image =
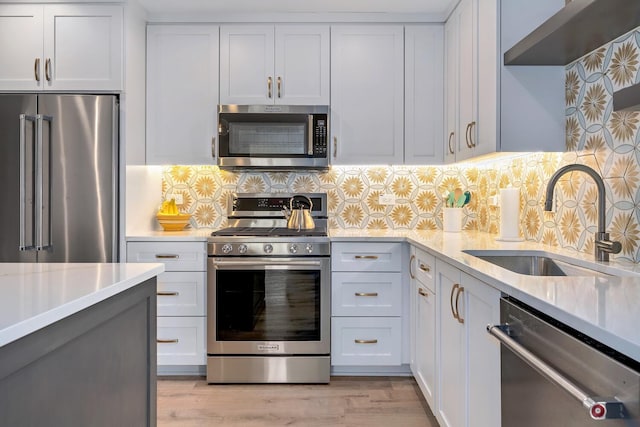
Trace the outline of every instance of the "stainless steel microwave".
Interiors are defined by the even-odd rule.
[[[218,138],[217,151],[218,167],[229,168],[295,169],[299,168],[316,169],[325,169],[329,167],[328,120],[329,106],[243,105],[218,105]]]

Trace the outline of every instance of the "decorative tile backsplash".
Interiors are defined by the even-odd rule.
[[[640,28],[566,66],[566,153],[532,153],[475,165],[391,167],[335,166],[325,173],[310,172],[292,173],[234,173],[220,170],[214,166],[168,166],[163,171],[162,198],[181,193],[184,200],[183,210],[192,213],[194,226],[210,228],[224,226],[228,195],[234,192],[327,192],[330,227],[345,229],[442,229],[442,210],[445,194],[457,188],[472,191],[471,202],[464,209],[464,228],[499,233],[500,210],[496,198],[501,188],[520,187],[520,206],[521,234],[525,239],[593,253],[597,216],[597,187],[587,175],[573,172],[562,178],[556,189],[555,213],[543,212],[543,206],[547,181],[561,165],[579,163],[590,166],[603,176],[607,191],[607,228],[613,239],[622,242],[623,252],[616,257],[640,262],[640,114],[633,112],[613,112],[612,96],[614,91],[640,82]],[[393,194],[395,205],[380,205],[380,194]]]

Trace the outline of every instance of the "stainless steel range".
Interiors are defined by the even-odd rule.
[[[267,194],[234,194],[228,204],[228,228],[214,232],[208,241],[207,328],[207,382],[212,383],[328,383],[330,374],[330,244],[327,231],[326,193],[297,195],[281,193]],[[312,215],[314,228],[307,229],[289,228],[283,212],[294,196],[292,208]]]

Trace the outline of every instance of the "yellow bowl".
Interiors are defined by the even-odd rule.
[[[158,213],[156,216],[159,223],[165,231],[179,231],[184,229],[189,223],[191,215],[189,214],[184,214],[170,215]]]

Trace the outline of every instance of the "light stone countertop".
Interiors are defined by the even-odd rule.
[[[439,231],[360,231],[356,233],[349,231],[335,231],[331,233],[331,242],[348,241],[406,241],[434,255],[464,272],[599,341],[640,362],[640,265],[624,262],[596,263],[592,255],[531,242],[501,242],[496,240],[496,236],[487,233],[467,231],[459,233],[450,233]],[[594,276],[540,277],[517,274],[467,254],[464,250],[508,250],[543,251],[553,258],[580,266],[591,268],[613,276]]]
[[[163,272],[164,264],[138,263],[1,263],[0,268],[0,288],[2,295],[0,302],[0,347],[12,342],[137,285]]]
[[[483,232],[465,231],[458,233],[449,233],[441,231],[355,230],[330,230],[331,242],[376,241],[385,242],[408,242],[449,263],[469,275],[515,298],[640,362],[640,265],[627,262],[614,260],[609,263],[595,263],[593,255],[532,242],[503,242],[495,240],[497,236]],[[580,266],[595,269],[610,276],[539,277],[517,274],[467,254],[464,250],[510,250],[543,251],[552,257]],[[153,232],[127,237],[127,241],[183,240],[206,241],[212,230],[188,230],[181,232]]]

